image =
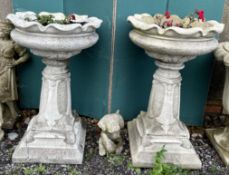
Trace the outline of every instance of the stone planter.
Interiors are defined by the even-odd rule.
[[[212,129],[207,129],[206,131],[207,135],[215,148],[224,162],[226,166],[229,166],[229,124],[226,124],[228,125],[224,128]],[[223,95],[223,104],[224,112],[225,114],[229,114],[229,42],[223,42],[222,44],[221,42],[215,53],[216,58],[220,61],[223,61],[226,69],[225,81]]]
[[[164,29],[155,24],[150,24],[144,21],[144,17],[149,14],[144,14],[140,15],[136,14],[136,15],[128,17],[128,21],[132,24],[134,28],[129,35],[131,40],[137,45],[145,50],[146,54],[155,59],[155,63],[158,67],[153,77],[154,77],[153,84],[149,100],[148,108],[147,112],[141,112],[137,118],[128,123],[128,128],[132,161],[134,166],[139,167],[151,167],[153,164],[153,156],[165,145],[166,152],[165,157],[165,162],[175,164],[184,168],[201,169],[201,162],[192,145],[189,140],[190,136],[188,129],[180,120],[180,91],[182,78],[179,71],[184,68],[184,63],[193,59],[200,55],[206,54],[216,49],[218,45],[218,41],[214,38],[215,34],[223,32],[223,24],[220,24],[215,21],[211,21],[213,27],[204,30],[201,28],[191,28],[185,29],[177,27],[172,27]]]
[[[84,49],[91,47],[98,41],[99,37],[95,30],[100,27],[102,21],[99,19],[94,17],[88,18],[84,25],[78,23],[65,25],[57,24],[50,24],[47,26],[43,26],[37,22],[30,22],[23,19],[23,13],[17,13],[15,14],[11,14],[7,17],[15,26],[15,28],[11,34],[12,39],[19,44],[30,49],[33,54],[43,57],[42,61],[46,66],[43,72],[39,114],[32,119],[24,136],[13,154],[12,162],[31,162],[80,164],[83,160],[83,156],[86,131],[79,117],[73,116],[71,106],[71,98],[70,75],[67,66],[69,58],[80,53]]]

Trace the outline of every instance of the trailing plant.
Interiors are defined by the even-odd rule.
[[[161,150],[158,152],[156,154],[154,163],[153,168],[150,172],[149,175],[188,175],[191,173],[187,170],[185,170],[177,166],[176,165],[163,163],[163,159],[164,161],[166,150],[164,145]]]

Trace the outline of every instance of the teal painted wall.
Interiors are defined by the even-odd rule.
[[[81,114],[97,118],[108,112],[108,102],[109,80],[110,65],[112,50],[111,51],[112,41],[112,17],[115,0],[53,0],[13,0],[15,11],[20,11],[31,10],[36,12],[43,11],[49,11],[53,12],[60,11],[67,13],[75,12],[92,16],[96,16],[104,20],[102,27],[98,31],[100,38],[99,42],[93,47],[85,51],[81,54],[71,59],[70,68],[72,75],[72,93],[73,109],[75,109]],[[166,3],[166,0],[117,0],[117,13],[115,22],[116,26],[114,52],[114,62],[111,108],[113,112],[120,109],[125,119],[130,119],[136,117],[140,110],[145,110],[147,107],[153,72],[155,71],[154,63],[152,58],[147,57],[143,50],[131,43],[128,37],[131,27],[126,20],[127,16],[136,13],[147,12],[151,13],[164,12]],[[202,123],[204,108],[207,98],[209,84],[213,63],[213,57],[210,53],[186,64],[186,68],[182,70],[183,80],[182,84],[181,113],[182,120],[188,124],[193,125],[201,125]],[[19,86],[21,99],[20,103],[22,108],[38,108],[41,82],[41,71],[43,66],[40,60],[32,56],[29,62],[18,68]],[[171,0],[170,7],[170,11],[183,16],[188,14],[196,9],[204,9],[206,14],[207,19],[213,19],[220,20],[222,15],[224,0],[188,0]]]
[[[96,16],[103,20],[102,27],[98,31],[100,38],[98,43],[93,47],[84,51],[80,55],[73,58],[70,64],[72,75],[72,94],[73,108],[77,110],[81,114],[88,116],[99,118],[107,112],[108,105],[107,101],[108,95],[109,65],[110,63],[109,59],[111,54],[111,31],[112,25],[111,21],[112,17],[112,0],[93,0],[93,2],[89,0],[65,0],[65,9],[66,15],[75,12],[82,14],[87,14],[90,16]]]

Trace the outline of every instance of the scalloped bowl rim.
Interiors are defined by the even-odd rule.
[[[89,27],[96,29],[100,27],[103,21],[100,19],[96,17],[89,17],[88,20],[89,22],[83,25],[79,23],[67,24],[63,24],[53,23],[49,24],[46,26],[44,26],[38,22],[34,21],[27,21],[21,18],[20,18],[15,14],[9,14],[8,16],[7,14],[7,18],[16,28],[20,28],[26,30],[28,29],[29,30],[35,26],[41,32],[45,32],[51,28],[52,28],[61,32],[66,32],[73,31],[79,29],[84,32],[85,30],[86,32]],[[33,31],[35,31],[34,28]]]
[[[162,35],[166,35],[167,32],[170,31],[174,32],[179,35],[188,36],[192,36],[196,34],[200,33],[202,37],[205,37],[209,35],[213,32],[218,34],[223,32],[224,27],[224,23],[220,23],[214,20],[207,21],[208,23],[213,24],[213,26],[208,28],[209,29],[204,29],[200,27],[186,28],[182,28],[174,26],[170,27],[169,27],[165,29],[156,24],[148,24],[143,21],[140,20],[140,17],[147,16],[151,16],[150,14],[144,13],[142,14],[134,14],[134,16],[128,16],[127,20],[133,25],[133,27],[142,31],[148,31],[156,29],[157,34]],[[155,32],[150,32],[153,34],[155,34]]]

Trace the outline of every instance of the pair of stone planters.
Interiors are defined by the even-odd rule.
[[[181,77],[179,70],[184,69],[184,63],[200,55],[213,51],[217,47],[218,43],[214,35],[223,31],[223,25],[216,22],[212,22],[214,27],[204,30],[200,28],[188,29],[182,29],[178,27],[171,27],[167,30],[161,29],[154,25],[147,25],[142,19],[142,15],[136,15],[128,18],[134,28],[130,33],[130,37],[133,42],[144,49],[149,56],[156,59],[156,64],[159,68],[154,75],[153,86],[150,98],[147,112],[141,112],[137,119],[128,123],[128,127],[132,160],[134,166],[143,167],[151,167],[153,163],[153,157],[165,144],[166,154],[166,162],[176,164],[186,168],[201,168],[201,163],[189,140],[189,132],[185,125],[179,120],[180,102],[180,95]],[[65,25],[55,24],[51,24],[45,27],[36,22],[29,22],[21,19],[16,15],[11,14],[7,17],[16,27],[12,32],[11,36],[17,43],[30,49],[33,54],[43,57],[43,62],[47,65],[43,72],[43,80],[40,109],[39,113],[30,123],[26,133],[13,155],[13,162],[34,162],[57,163],[82,163],[85,134],[85,130],[79,118],[75,122],[71,109],[70,75],[67,69],[67,62],[68,58],[93,45],[98,40],[98,36],[95,32],[96,28],[100,27],[101,21],[96,18],[92,18],[90,22],[83,25],[77,24]]]

